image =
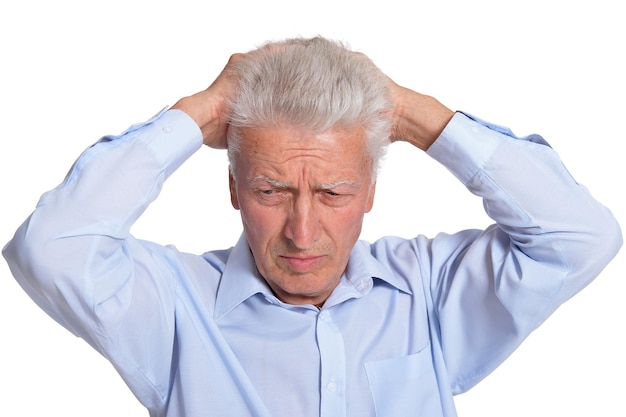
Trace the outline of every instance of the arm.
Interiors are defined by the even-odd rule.
[[[438,341],[455,393],[465,391],[489,373],[517,347],[522,340],[562,303],[587,285],[616,254],[622,242],[619,226],[609,211],[591,197],[588,191],[573,179],[556,154],[541,137],[516,138],[510,131],[478,121],[457,112],[446,122],[444,107],[433,99],[394,86],[394,97],[400,97],[403,103],[414,102],[414,106],[396,105],[396,140],[407,139],[444,165],[473,193],[483,199],[485,210],[496,223],[485,231],[466,231],[450,236],[443,234],[427,242],[420,240],[420,253],[429,253],[428,259],[420,259],[433,314],[431,325],[437,328]]]
[[[211,87],[191,99],[181,99],[177,105],[147,122],[132,127],[121,135],[105,137],[89,148],[80,156],[65,179],[59,186],[43,195],[33,213],[18,230],[3,252],[16,279],[33,300],[54,319],[76,335],[83,338],[113,363],[141,401],[148,407],[158,405],[167,394],[175,328],[174,317],[178,281],[185,272],[178,264],[177,252],[173,249],[137,240],[130,233],[131,226],[158,195],[165,180],[204,143],[220,148],[225,132],[221,118],[226,101],[221,82],[216,81]],[[202,120],[192,119],[199,114],[203,116]],[[208,106],[213,112],[201,111]]]
[[[144,404],[149,407],[159,403],[163,394],[156,388],[158,381],[169,380],[169,363],[174,333],[175,275],[170,263],[165,260],[174,250],[138,241],[130,233],[130,227],[157,196],[165,179],[201,146],[199,130],[190,118],[179,110],[164,112],[154,119],[115,137],[105,137],[85,151],[75,163],[65,180],[59,186],[43,195],[34,211],[22,225],[4,249],[3,253],[16,280],[34,301],[57,322],[86,341],[114,364],[122,376]],[[132,358],[129,352],[147,352],[151,355],[136,354]]]

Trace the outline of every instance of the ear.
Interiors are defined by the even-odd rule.
[[[368,198],[367,203],[366,201],[365,213],[369,213],[371,210],[373,206],[375,193],[376,189],[376,181],[374,181],[370,187]]]
[[[233,207],[237,210],[241,209],[240,208],[236,190],[236,182],[231,171],[229,170],[229,184],[231,203]]]

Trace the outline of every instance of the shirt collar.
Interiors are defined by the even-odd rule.
[[[248,244],[244,234],[242,233],[241,237],[230,253],[223,272],[216,298],[215,313],[216,320],[230,311],[238,305],[250,297],[256,294],[262,294],[268,298],[276,299],[268,285],[258,271]]]
[[[230,253],[222,276],[216,299],[215,312],[215,319],[217,320],[247,299],[257,294],[261,294],[270,301],[278,304],[282,303],[273,294],[270,288],[258,271],[244,233]],[[369,292],[377,280],[385,282],[399,290],[410,294],[411,290],[407,282],[401,278],[396,276],[384,265],[375,258],[371,252],[369,243],[362,241],[358,241],[352,251],[348,264],[339,284],[324,305],[328,307],[342,302],[350,298],[359,298]]]
[[[372,252],[372,245],[364,241],[358,241],[353,249],[344,275],[354,286],[357,290],[362,287],[368,280],[372,281],[373,278],[386,283],[401,291],[411,294],[412,292],[408,283],[402,278],[393,273],[388,266],[380,262]]]

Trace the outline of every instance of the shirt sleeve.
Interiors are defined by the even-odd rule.
[[[558,306],[587,285],[617,253],[622,243],[620,228],[609,210],[596,201],[585,188],[574,180],[555,152],[539,135],[517,138],[507,129],[486,123],[458,112],[438,139],[428,150],[428,154],[444,165],[473,193],[483,199],[484,209],[496,224],[483,231],[467,231],[452,235],[441,235],[420,244],[429,261],[423,261],[426,289],[431,299],[438,339],[454,393],[459,393],[468,389],[489,373],[507,357],[527,335],[546,319]]]
[[[167,385],[157,386],[162,381],[168,382],[169,362],[172,356],[174,325],[175,262],[168,262],[168,257],[173,258],[174,249],[138,241],[130,233],[131,226],[157,196],[166,178],[203,144],[200,130],[190,117],[180,110],[166,110],[146,122],[132,126],[121,135],[105,137],[84,151],[60,185],[42,196],[33,212],[2,251],[16,279],[33,300],[56,321],[85,340],[111,361],[145,405],[149,407],[159,403],[167,392]],[[151,317],[143,323],[127,323],[125,317]],[[155,336],[160,344],[151,343]],[[139,359],[145,363],[132,362]]]

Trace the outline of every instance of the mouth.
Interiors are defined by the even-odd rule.
[[[314,269],[322,262],[325,256],[279,256],[286,264],[292,272],[303,273],[309,272]]]

